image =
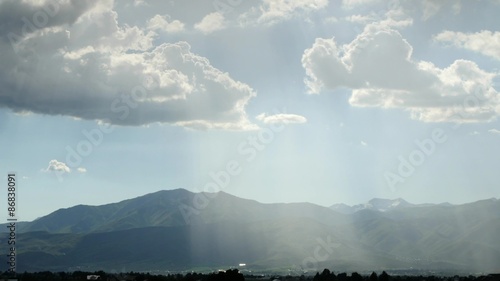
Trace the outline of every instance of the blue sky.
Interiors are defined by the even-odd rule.
[[[500,2],[493,0],[474,1],[280,0],[241,1],[235,0],[195,1],[89,1],[77,4],[67,1],[24,1],[2,0],[0,4],[0,86],[0,171],[5,174],[15,171],[19,180],[19,218],[31,220],[60,208],[81,204],[97,205],[127,199],[163,189],[184,188],[195,192],[222,190],[234,195],[264,202],[310,202],[326,206],[336,203],[359,204],[375,197],[388,198],[401,197],[413,203],[462,203],[500,196],[499,180],[500,100],[500,21],[498,17]]]

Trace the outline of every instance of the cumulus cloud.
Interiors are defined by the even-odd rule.
[[[264,113],[262,113],[257,116],[256,115],[256,119],[264,123],[265,124],[302,124],[307,122],[306,118],[300,115],[292,114],[282,114],[268,115]]]
[[[209,34],[214,32],[220,30],[224,29],[226,26],[225,19],[223,14],[219,12],[215,12],[207,15],[202,19],[199,23],[195,24],[194,28],[200,31],[205,34]]]
[[[56,172],[60,174],[69,173],[71,172],[71,170],[65,163],[55,160],[51,160],[49,163],[47,168],[43,170],[46,172]]]
[[[38,33],[43,30],[60,27],[67,24],[73,24],[84,14],[92,9],[96,10],[109,3],[101,3],[106,1],[91,0],[82,2],[70,1],[26,1],[6,0],[0,2],[0,36],[0,40],[9,40],[9,43],[14,43],[31,34]]]
[[[408,111],[413,119],[428,122],[468,122],[491,121],[500,114],[500,102],[498,93],[493,86],[493,78],[497,75],[480,69],[473,61],[458,60],[445,68],[440,68],[429,62],[412,59],[413,48],[396,30],[375,25],[368,25],[363,32],[349,44],[338,45],[334,38],[328,39],[318,38],[310,49],[305,50],[301,61],[307,75],[305,81],[310,93],[319,93],[326,89],[347,88],[353,90],[349,101],[351,105],[361,107],[399,108]]]
[[[487,131],[489,132],[489,133],[497,135],[500,135],[500,130],[496,129],[491,129]]]
[[[227,73],[212,66],[208,59],[192,52],[189,44],[185,42],[152,44],[158,34],[130,25],[119,23],[117,14],[110,5],[100,5],[101,1],[87,1],[81,4],[68,4],[57,9],[67,9],[61,18],[49,16],[49,23],[30,32],[22,32],[23,28],[13,24],[0,24],[0,38],[7,38],[7,34],[16,34],[15,43],[0,40],[0,60],[2,64],[0,71],[0,107],[7,107],[16,112],[29,112],[42,114],[70,116],[83,119],[102,121],[120,125],[142,125],[156,122],[207,129],[212,128],[242,130],[255,127],[248,119],[245,110],[246,103],[257,94],[246,84],[235,80]],[[3,1],[0,5],[0,13],[5,14],[9,7],[19,7],[9,10],[9,15],[0,18],[18,19],[40,8],[31,2]],[[160,16],[149,22],[152,29],[161,28],[167,18]]]
[[[483,54],[483,55],[491,57],[495,59],[500,60],[500,32],[493,32],[488,30],[484,30],[479,32],[473,33],[467,33],[450,31],[446,30],[434,36],[434,40],[439,42],[448,43],[456,47],[465,49]]]
[[[174,20],[172,21],[168,15],[160,16],[162,15],[156,15],[148,21],[147,26],[148,29],[157,31],[161,31],[169,33],[175,33],[184,31],[185,27],[184,23],[178,20]]]

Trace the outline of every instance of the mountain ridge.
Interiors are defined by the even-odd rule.
[[[498,235],[500,231],[500,200],[488,199],[466,204],[446,206],[441,205],[415,206],[402,200],[376,199],[369,201],[370,206],[349,214],[342,214],[329,208],[309,203],[260,203],[254,200],[243,199],[226,193],[194,193],[183,189],[171,191],[165,190],[114,203],[97,206],[78,205],[70,208],[61,209],[34,221],[19,225],[18,240],[19,269],[28,271],[51,270],[65,271],[77,268],[93,270],[112,270],[124,266],[129,270],[175,269],[180,270],[203,267],[215,269],[245,263],[253,270],[294,270],[297,274],[334,266],[340,270],[380,270],[416,268],[427,270],[445,269],[454,272],[461,270],[498,270],[496,261],[500,260],[500,246]],[[187,221],[181,210],[187,210],[191,216]]]
[[[156,198],[160,195],[171,195],[175,194],[180,195],[185,199],[192,199],[195,194],[210,194],[210,196],[205,196],[210,201],[210,197],[226,196],[264,205],[288,204],[292,205],[297,204],[309,204],[321,207],[325,207],[324,206],[309,202],[284,202],[264,203],[257,200],[242,198],[223,191],[213,192],[193,192],[183,188],[177,188],[175,189],[168,189],[160,190],[132,198],[126,199],[120,201],[97,205],[80,204],[70,207],[59,209],[48,214],[37,218],[31,221],[24,221],[21,223],[32,223],[46,216],[62,211],[70,210],[77,208],[107,207],[111,208],[116,205],[139,200]],[[404,207],[418,207],[441,206],[457,206],[476,203],[482,201],[495,201],[500,200],[494,197],[460,204],[451,204],[447,202],[437,203],[426,203],[414,204],[409,202],[402,198],[388,199],[374,197],[367,202],[353,205],[349,205],[344,203],[337,203],[327,207],[342,214],[351,214],[360,210],[367,209],[372,209],[384,212],[390,209],[386,206],[382,208],[373,207],[378,204],[379,206],[380,202],[393,204],[398,201],[402,203]],[[394,207],[398,208],[402,205],[394,206]]]
[[[486,200],[499,200],[495,198],[484,199],[466,203],[460,204],[452,204],[448,202],[436,203],[424,203],[414,204],[407,201],[402,198],[389,199],[379,198],[371,198],[368,202],[359,204],[352,205],[348,205],[344,203],[337,203],[328,207],[334,210],[344,214],[351,214],[357,212],[361,210],[369,209],[374,210],[381,212],[385,212],[394,210],[402,208],[419,207],[442,206],[457,206],[464,205]]]
[[[260,205],[268,211],[272,217],[279,217],[289,215],[314,217],[316,213],[324,213],[326,217],[340,217],[344,215],[329,212],[328,208],[306,202],[290,203],[261,203],[255,200],[245,199],[223,192],[211,193],[202,192],[194,193],[184,189],[176,189],[174,190],[162,190],[134,198],[98,206],[80,205],[57,210],[32,222],[26,222],[19,228],[19,232],[44,231],[59,233],[84,233],[150,226],[173,226],[194,223],[208,223],[215,216],[219,216],[220,220],[242,220],[264,218],[270,216],[260,209]],[[236,211],[241,204],[250,210],[244,214]],[[301,209],[300,213],[295,212],[297,208]],[[225,212],[230,208],[233,212]]]

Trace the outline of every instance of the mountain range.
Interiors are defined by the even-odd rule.
[[[61,271],[84,270],[127,271],[154,271],[213,270],[246,264],[242,270],[254,272],[277,272],[293,274],[313,273],[324,268],[341,271],[402,270],[418,270],[457,273],[471,273],[500,271],[500,200],[490,199],[462,205],[440,204],[415,205],[402,200],[374,199],[365,204],[350,206],[337,204],[328,208],[308,203],[286,203],[264,204],[256,201],[239,198],[223,192],[213,193],[193,193],[183,189],[162,191],[115,203],[98,206],[81,205],[59,210],[31,222],[17,223],[18,238],[16,242],[18,271]],[[1,243],[0,251],[7,253],[7,243]],[[3,224],[2,242],[7,237],[6,228]],[[1,261],[6,263],[6,255],[2,255]]]
[[[402,208],[415,207],[426,207],[438,205],[443,206],[452,206],[452,204],[446,202],[439,204],[412,204],[408,202],[401,198],[393,199],[394,200],[388,199],[374,198],[366,203],[357,205],[351,206],[341,203],[330,206],[332,210],[345,214],[351,214],[361,210],[365,210],[365,209],[378,211],[383,212],[389,211]]]

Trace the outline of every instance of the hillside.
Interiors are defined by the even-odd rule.
[[[386,208],[395,204],[377,199],[377,208],[363,208],[350,214],[341,214],[332,209],[307,203],[281,204],[265,204],[232,196],[226,193],[204,194],[211,198],[202,205],[193,204],[197,194],[179,189],[158,192],[116,203],[99,206],[78,206],[62,209],[21,226],[18,235],[18,269],[32,271],[49,270],[60,271],[80,269],[91,270],[184,270],[196,268],[214,269],[246,263],[249,269],[256,271],[270,270],[299,273],[310,272],[326,267],[342,270],[389,270],[415,268],[426,270],[442,270],[466,272],[497,270],[500,257],[500,201],[493,199],[461,205],[418,205],[399,203],[397,208]],[[0,249],[6,253],[5,244]],[[185,210],[190,212],[187,220]]]
[[[145,195],[140,197],[119,202],[100,206],[88,206],[80,205],[65,209],[61,209],[27,224],[23,224],[19,231],[23,232],[40,231],[46,231],[52,233],[83,233],[112,231],[155,226],[180,226],[190,224],[196,224],[215,223],[228,221],[239,222],[245,222],[294,217],[310,218],[326,224],[337,224],[345,222],[345,216],[329,210],[323,207],[308,203],[274,204],[261,204],[256,201],[239,198],[223,192],[215,194],[202,193],[207,201],[206,205],[197,205],[196,194],[183,189],[161,191]]]

